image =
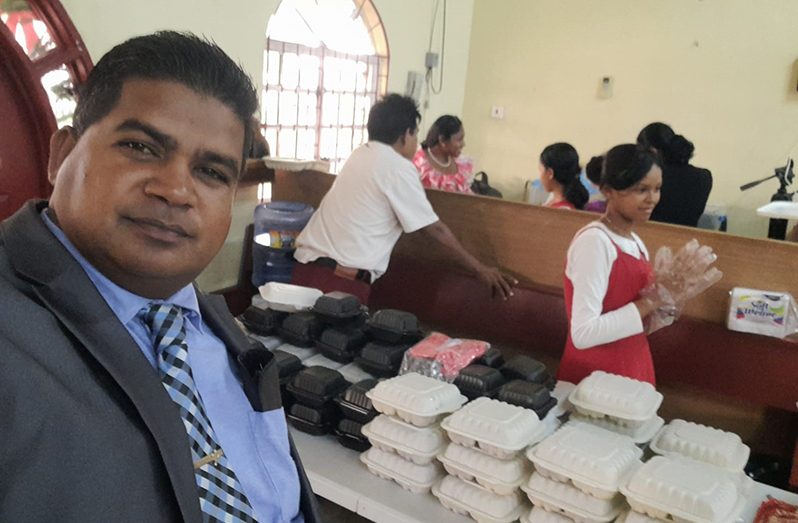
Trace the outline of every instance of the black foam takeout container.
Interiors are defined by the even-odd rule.
[[[268,336],[280,325],[287,315],[287,313],[270,309],[264,309],[254,306],[249,306],[239,317],[239,319],[249,331],[257,335]]]
[[[504,358],[502,352],[497,348],[493,347],[489,347],[481,357],[477,359],[474,363],[484,365],[498,369],[504,364]]]
[[[287,416],[290,423],[299,430],[315,435],[321,435],[329,433],[331,429],[338,420],[336,408],[333,404],[327,404],[317,408],[301,404],[302,403],[294,403],[291,407]]]
[[[373,419],[378,413],[373,406],[371,401],[365,394],[374,387],[378,383],[378,379],[366,379],[350,386],[340,395],[335,400],[343,416],[360,423],[366,423]]]
[[[323,322],[312,313],[308,311],[300,311],[287,316],[281,325],[278,329],[278,333],[285,341],[299,347],[313,347],[323,328]]]
[[[423,336],[419,329],[418,321],[415,315],[408,312],[392,309],[383,309],[375,313],[366,323],[366,331],[373,339],[387,343],[399,344],[402,343],[412,343],[420,340]]]
[[[346,293],[338,291],[334,291],[326,294],[318,298],[313,307],[313,312],[319,316],[325,322],[334,325],[346,324],[352,322],[362,321],[364,314],[363,308],[360,302],[356,296]]]
[[[552,390],[555,384],[555,382],[548,372],[546,366],[541,362],[531,357],[520,355],[512,358],[503,365],[500,370],[508,380],[513,380],[517,379],[544,385]]]
[[[362,423],[349,419],[341,419],[338,423],[334,431],[340,444],[348,448],[361,452],[369,449],[371,445],[367,438],[362,435]]]
[[[472,364],[462,369],[454,381],[461,393],[471,400],[481,396],[485,396],[492,397],[507,380],[499,370],[485,365],[477,364]]]
[[[333,399],[350,384],[348,383],[338,371],[320,366],[311,366],[297,373],[286,388],[294,397],[297,402],[313,407],[320,407]]]
[[[333,327],[329,327],[322,332],[316,344],[317,348],[326,356],[335,361],[343,363],[348,363],[354,360],[367,341],[366,335],[362,330],[354,328]]]
[[[502,386],[498,391],[496,398],[501,401],[535,411],[539,418],[543,419],[552,407],[553,408],[557,403],[556,398],[550,396],[548,388],[544,385],[522,380],[513,380]]]
[[[376,341],[370,341],[364,346],[356,360],[358,365],[368,372],[374,375],[384,377],[388,377],[396,375],[400,367],[404,354],[412,344],[393,344]]]

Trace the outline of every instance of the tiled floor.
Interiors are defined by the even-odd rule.
[[[324,523],[367,523],[370,521],[339,506],[323,498],[318,497],[320,508]]]

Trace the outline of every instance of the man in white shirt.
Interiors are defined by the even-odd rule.
[[[367,304],[371,283],[384,274],[388,266],[391,253],[401,234],[419,231],[442,246],[460,266],[472,272],[504,300],[513,295],[512,286],[518,281],[493,267],[486,266],[465,250],[447,226],[440,221],[427,199],[417,171],[411,160],[417,149],[417,131],[420,115],[412,98],[390,93],[371,108],[367,125],[370,141],[354,151],[346,162],[332,187],[297,240],[296,258],[299,263],[293,273],[292,282],[328,291],[338,290],[354,294]]]

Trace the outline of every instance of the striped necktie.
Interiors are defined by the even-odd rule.
[[[185,339],[184,317],[179,306],[154,303],[140,310],[139,317],[149,330],[156,354],[158,371],[164,386],[172,400],[177,404],[184,426],[189,437],[204,522],[222,522],[227,523],[256,522],[252,508],[218,442],[196,387],[188,360],[188,349]]]

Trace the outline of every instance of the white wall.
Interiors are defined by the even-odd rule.
[[[568,141],[576,147],[584,161],[618,143],[634,141],[639,130],[650,121],[665,121],[696,144],[694,164],[711,169],[715,181],[709,202],[728,206],[731,233],[765,237],[768,220],[755,216],[755,208],[767,202],[778,186],[774,181],[743,193],[738,188],[742,183],[770,175],[798,142],[798,94],[796,90],[796,59],[798,55],[798,3],[793,0],[615,0],[599,2],[584,0],[479,0],[475,2],[464,114],[468,123],[469,149],[507,197],[521,199],[524,179],[536,178],[539,153],[549,142]],[[614,96],[606,101],[597,96],[600,77],[614,76]],[[505,120],[489,118],[490,105],[505,106]]]
[[[94,0],[61,0],[83,39],[93,60],[97,60],[113,46],[133,36],[150,33],[161,29],[186,30],[212,38],[249,73],[256,84],[262,85],[262,54],[265,43],[265,33],[269,18],[279,4],[279,0],[140,0],[129,2]],[[408,71],[424,71],[424,59],[428,46],[435,0],[374,0],[385,28],[390,52],[388,90],[403,93]],[[439,95],[431,94],[421,127],[422,135],[426,134],[427,124],[444,113],[462,114],[473,5],[473,0],[449,0],[447,12],[447,35],[443,92]],[[244,226],[252,221],[252,213],[257,202],[254,188],[239,193],[234,211],[234,219],[226,246],[198,281],[204,289],[217,289],[235,284],[242,247]],[[440,52],[440,34],[436,33],[433,45],[433,51]],[[439,12],[437,26],[439,31],[442,8]]]

